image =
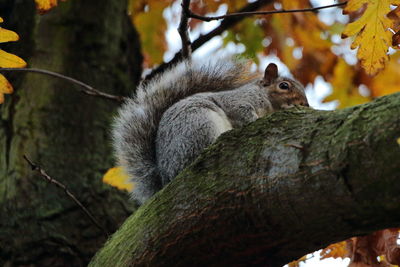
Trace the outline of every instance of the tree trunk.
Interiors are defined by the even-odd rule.
[[[23,159],[24,154],[40,165],[49,175],[65,184],[84,204],[108,231],[113,232],[132,211],[133,205],[129,203],[127,194],[102,183],[101,178],[107,169],[113,166],[109,135],[110,121],[119,103],[85,95],[74,89],[76,85],[47,76],[20,73],[8,76],[16,89],[15,93],[7,97],[5,104],[1,106],[0,139],[0,266],[13,266],[19,265],[42,266],[84,266],[107,238],[62,191],[45,181],[32,171]],[[7,50],[15,53],[27,60],[29,67],[43,68],[71,76],[109,93],[127,95],[138,82],[141,71],[141,57],[137,34],[132,27],[126,14],[127,1],[92,0],[60,2],[59,6],[46,15],[40,16],[35,13],[34,1],[0,0],[0,12],[5,21],[4,27],[16,31],[21,37],[19,42],[7,45]]]
[[[213,145],[166,187],[133,214],[113,236],[91,262],[92,266],[281,266],[301,256],[335,242],[383,228],[400,227],[400,144],[400,93],[380,98],[373,102],[347,109],[334,111],[317,111],[309,109],[295,109],[271,114],[243,128],[227,132]]]

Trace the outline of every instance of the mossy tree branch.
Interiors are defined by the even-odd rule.
[[[319,111],[308,109],[293,109],[272,114],[251,124],[244,128],[231,131],[225,134],[172,182],[131,216],[92,261],[91,266],[231,266],[243,264],[259,266],[280,266],[301,256],[332,243],[379,229],[400,226],[400,146],[397,141],[400,136],[400,93],[380,98],[373,102],[351,108],[334,111]]]

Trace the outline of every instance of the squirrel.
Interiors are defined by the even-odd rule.
[[[268,113],[296,105],[309,106],[303,87],[298,81],[284,77],[279,77],[277,65],[272,63],[268,65],[263,76],[259,74],[250,72],[250,64],[247,60],[230,58],[218,59],[203,61],[184,60],[173,67],[144,84],[140,84],[134,97],[128,99],[120,109],[114,123],[112,132],[114,149],[118,161],[135,185],[131,196],[141,204],[167,184],[197,157],[208,146],[214,142],[222,133],[254,121]]]

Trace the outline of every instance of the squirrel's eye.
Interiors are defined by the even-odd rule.
[[[279,84],[279,88],[282,89],[286,90],[290,88],[288,87],[290,87],[288,82],[282,82],[280,83]]]

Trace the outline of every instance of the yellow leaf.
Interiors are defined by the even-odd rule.
[[[14,32],[0,27],[0,43],[6,42],[15,41],[19,40],[19,35]]]
[[[0,74],[0,104],[4,102],[4,94],[9,94],[13,92],[13,88],[12,86],[3,75]]]
[[[26,66],[26,62],[24,60],[17,56],[6,52],[5,51],[0,49],[0,68],[21,68]]]
[[[397,141],[398,145],[400,145],[400,137],[396,139],[398,140]]]
[[[111,185],[118,188],[118,189],[131,191],[133,188],[133,183],[130,182],[128,176],[124,171],[122,167],[116,167],[109,169],[103,177],[103,182]]]
[[[352,50],[358,48],[357,57],[360,61],[362,66],[369,75],[373,75],[383,69],[388,59],[387,53],[392,41],[392,32],[388,29],[393,27],[393,21],[386,16],[391,10],[389,5],[396,5],[400,4],[400,0],[350,0],[343,11],[346,13],[356,12],[366,4],[366,9],[361,17],[357,20],[347,25],[342,34],[342,39],[351,36],[356,36],[351,46]]]
[[[26,62],[22,59],[15,55],[6,52],[0,49],[0,68],[21,68],[26,66]],[[9,94],[13,92],[13,89],[11,85],[4,76],[0,74],[0,104],[4,102],[4,94]],[[8,30],[4,29],[0,27],[0,43],[12,41],[16,41],[20,38],[15,32]],[[0,16],[0,23],[4,21]]]

